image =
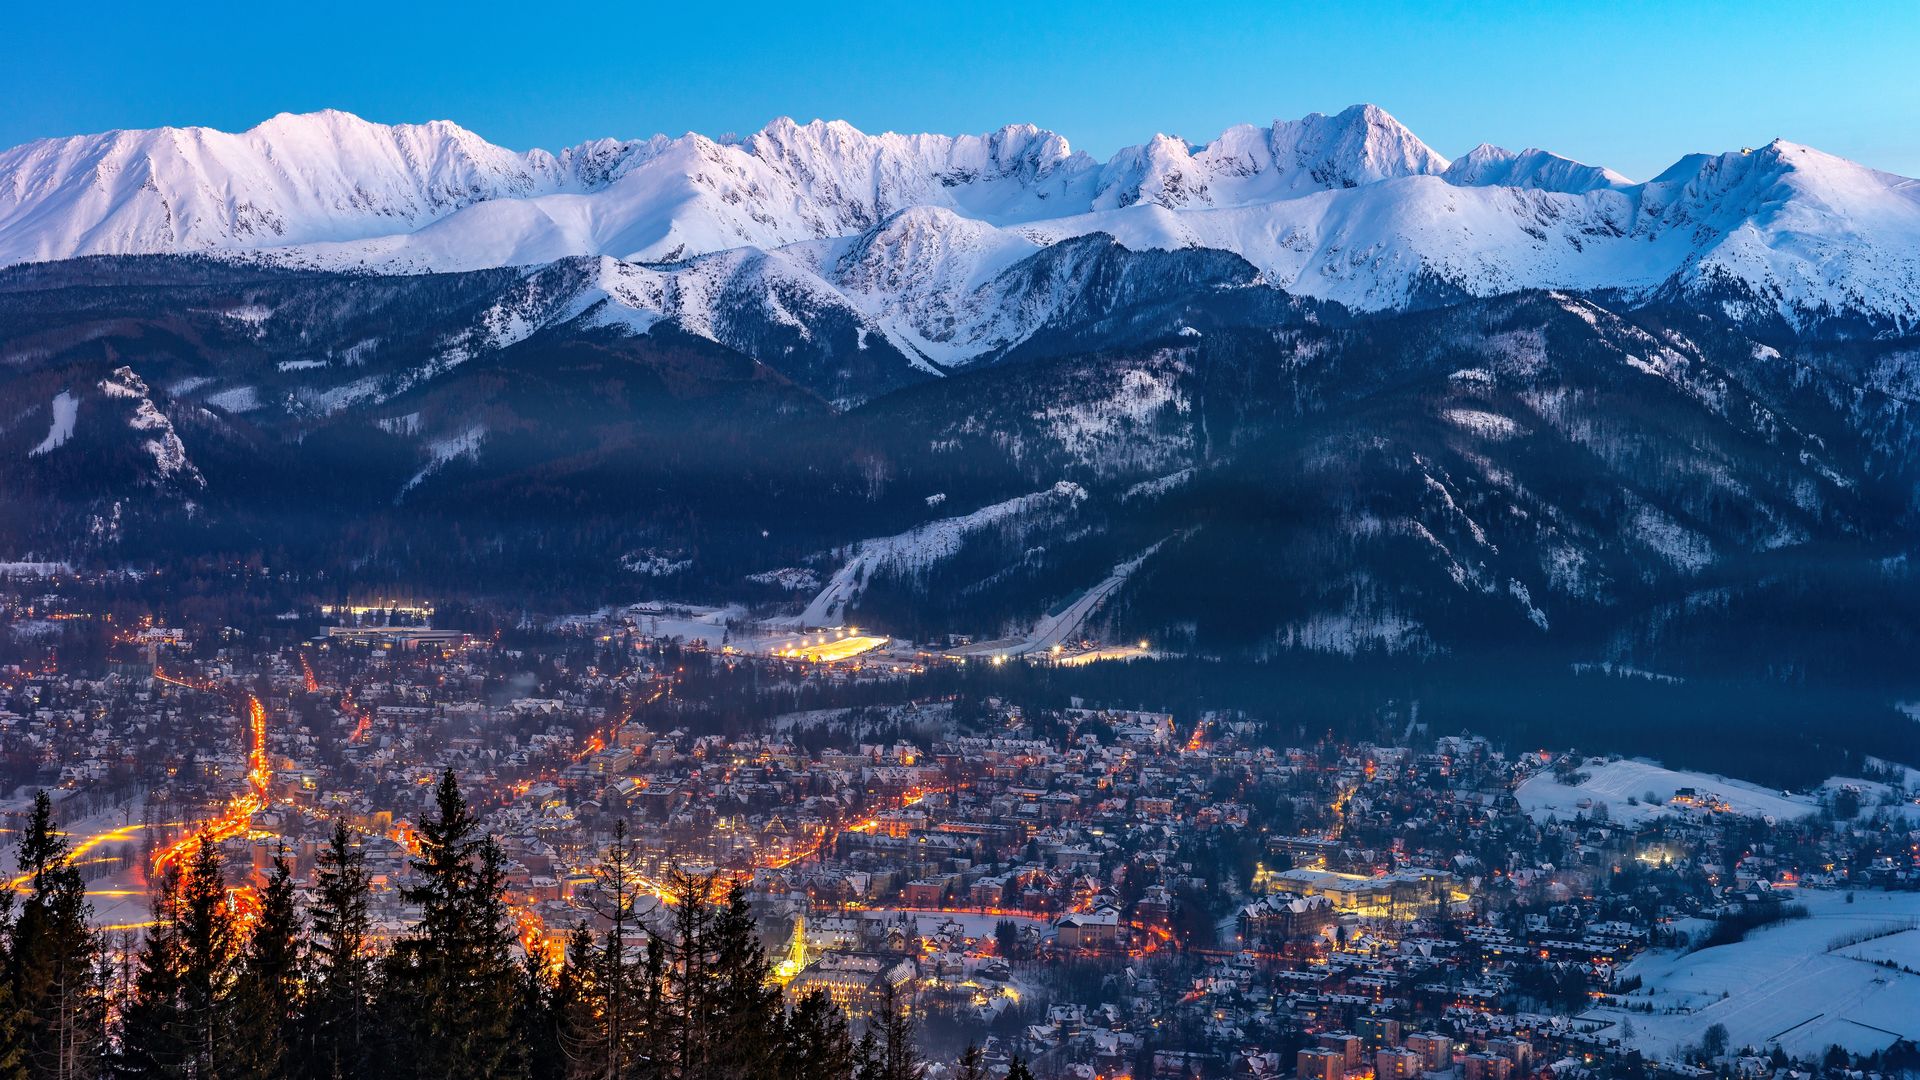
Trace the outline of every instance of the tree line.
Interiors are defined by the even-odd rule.
[[[817,992],[790,1003],[769,979],[771,967],[741,887],[675,869],[663,884],[666,919],[642,919],[648,889],[623,829],[599,863],[595,926],[577,925],[558,958],[522,947],[507,900],[504,851],[484,829],[449,771],[424,819],[403,899],[420,913],[410,927],[384,947],[368,912],[372,879],[347,824],[337,821],[317,863],[310,902],[301,904],[284,851],[276,857],[256,901],[240,902],[225,880],[219,848],[205,837],[158,883],[153,921],[141,941],[116,950],[91,920],[85,886],[44,791],[36,799],[19,848],[19,877],[0,894],[0,1080],[111,1080],[160,1077],[200,1080],[443,1080],[731,1080],[775,1076],[825,1080],[920,1080],[924,1072],[910,1009],[888,989],[858,1038],[842,1010]],[[971,1051],[962,1074],[985,1080],[980,1054]]]

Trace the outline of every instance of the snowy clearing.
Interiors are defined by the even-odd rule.
[[[1920,894],[1859,891],[1850,905],[1842,892],[1801,890],[1793,901],[1808,907],[1811,917],[1777,924],[1753,932],[1745,941],[1688,954],[1662,950],[1646,953],[1629,965],[1625,974],[1641,977],[1645,986],[1622,999],[1635,1006],[1654,1005],[1652,1014],[1609,1007],[1592,1010],[1582,1018],[1613,1023],[1607,1034],[1633,1033],[1624,1039],[1652,1056],[1675,1056],[1678,1048],[1698,1043],[1702,1032],[1714,1023],[1725,1024],[1732,1048],[1779,1046],[1791,1056],[1815,1058],[1836,1043],[1857,1054],[1882,1050],[1898,1040],[1920,1038],[1920,976],[1871,963],[1889,950],[1914,960],[1916,931],[1899,929],[1920,921]],[[1888,930],[1898,933],[1855,945],[1835,945],[1838,941]]]
[[[1718,803],[1734,813],[1788,819],[1814,814],[1819,805],[1806,796],[1790,796],[1747,782],[1703,773],[1675,771],[1648,761],[1625,759],[1607,762],[1588,762],[1578,770],[1588,775],[1573,787],[1559,782],[1552,774],[1544,772],[1528,779],[1515,791],[1520,804],[1538,821],[1553,815],[1565,819],[1603,805],[1614,820],[1635,824],[1661,814],[1683,812],[1689,807],[1669,805],[1678,791],[1691,788],[1699,801]],[[1661,806],[1647,803],[1649,793],[1658,799]],[[1639,801],[1630,806],[1629,798]]]
[[[48,434],[41,442],[29,451],[29,456],[39,456],[58,448],[71,438],[75,429],[79,401],[68,392],[62,391],[51,400],[51,422]]]

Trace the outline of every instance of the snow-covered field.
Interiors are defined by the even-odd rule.
[[[1584,1018],[1612,1023],[1606,1033],[1620,1035],[1650,1056],[1670,1057],[1682,1046],[1698,1044],[1705,1029],[1716,1023],[1726,1026],[1731,1048],[1780,1046],[1789,1056],[1817,1057],[1833,1044],[1861,1054],[1883,1049],[1900,1039],[1920,1039],[1920,976],[1874,963],[1884,960],[1920,970],[1920,915],[1920,894],[1859,891],[1850,905],[1842,892],[1803,890],[1795,901],[1808,907],[1811,917],[1762,928],[1741,942],[1685,955],[1663,950],[1643,954],[1625,970],[1643,979],[1643,988],[1623,998],[1628,1004],[1655,1006],[1652,1014],[1609,1007],[1589,1011]],[[1882,930],[1893,933],[1851,946],[1839,943]]]
[[[744,617],[742,608],[718,608],[675,610],[670,609],[661,613],[635,613],[635,620],[640,631],[648,636],[679,639],[688,644],[698,644],[717,649],[728,639],[730,621]]]
[[[142,804],[138,801],[83,816],[68,817],[63,808],[55,808],[56,822],[76,848],[85,847],[76,860],[86,880],[87,899],[92,908],[92,923],[97,927],[124,928],[138,926],[151,918],[148,885],[143,863],[146,842]],[[21,822],[31,807],[31,797],[23,794],[0,804],[0,811]],[[11,870],[17,857],[16,832],[0,849],[0,861]]]
[[[552,621],[551,626],[557,629],[578,629],[600,627],[616,616],[630,617],[639,633],[652,638],[677,639],[682,643],[716,649],[731,642],[732,626],[747,624],[747,611],[739,606],[672,605],[663,603],[641,603],[619,608],[604,608],[591,613],[564,616]]]
[[[1748,782],[1703,773],[1676,771],[1645,760],[1626,759],[1584,764],[1579,771],[1588,775],[1579,784],[1568,786],[1546,771],[1523,782],[1515,793],[1523,808],[1537,820],[1552,816],[1570,818],[1604,803],[1612,819],[1631,823],[1683,809],[1667,805],[1680,789],[1691,789],[1701,798],[1711,797],[1736,813],[1785,819],[1810,815],[1818,810],[1817,801],[1805,796],[1791,796]],[[1658,803],[1648,803],[1650,792]]]

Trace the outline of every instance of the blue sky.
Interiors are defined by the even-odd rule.
[[[1269,3],[951,4],[621,3],[596,12],[581,4],[474,3],[440,8],[393,3],[287,4],[26,4],[8,13],[0,89],[0,146],[55,135],[173,123],[242,129],[276,112],[338,107],[384,122],[450,118],[505,146],[556,148],[592,137],[753,131],[775,115],[845,119],[866,130],[977,132],[1020,120],[1039,123],[1101,157],[1162,130],[1201,142],[1234,122],[1263,123],[1370,100],[1389,110],[1444,155],[1458,156],[1480,141],[1546,148],[1646,179],[1686,152],[1728,150],[1782,136],[1896,172],[1920,176],[1920,4],[1728,3]]]

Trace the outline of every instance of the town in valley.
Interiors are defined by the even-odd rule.
[[[678,889],[694,877],[744,898],[767,961],[766,979],[791,1001],[818,991],[859,1031],[887,1004],[908,1013],[930,1077],[972,1068],[1058,1078],[1287,1077],[1334,1079],[1768,1075],[1783,1069],[1910,1069],[1920,1010],[1920,773],[1883,762],[1796,792],[1569,747],[1504,745],[1469,731],[1431,731],[1414,701],[1384,709],[1369,731],[1335,731],[1285,704],[1263,715],[1056,697],[1046,676],[1109,648],[1084,640],[1011,658],[967,641],[918,644],[848,627],[798,627],[655,604],[543,619],[385,598],[291,610],[244,626],[197,623],[115,599],[115,583],[50,568],[6,579],[0,754],[14,836],[45,789],[108,952],[126,951],[161,917],[155,897],[198,843],[216,850],[234,912],[255,914],[278,858],[304,901],[337,826],[364,857],[374,949],[408,933],[422,828],[443,779],[453,778],[504,855],[504,896],[524,956],[557,971],[577,931],[604,935],[616,907],[631,947],[672,931]],[[617,848],[627,877],[610,898],[606,861]]]

